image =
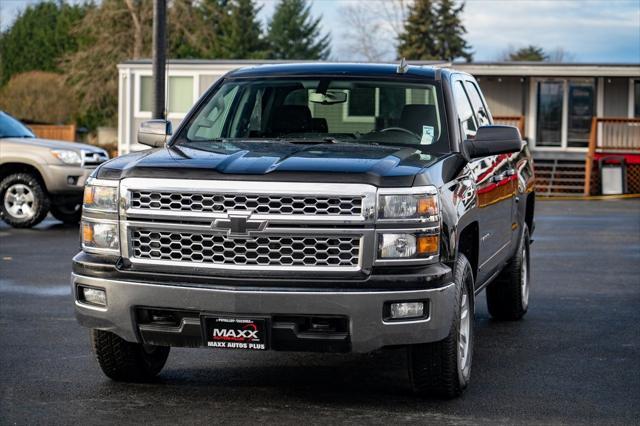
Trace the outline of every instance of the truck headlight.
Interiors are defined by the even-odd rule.
[[[379,200],[378,219],[413,219],[436,220],[438,213],[438,202],[436,194],[426,193],[415,193],[411,194],[383,194],[379,195]]]
[[[79,153],[75,151],[69,150],[51,150],[52,155],[64,163],[70,165],[81,165],[82,161]]]
[[[82,246],[85,251],[89,252],[118,253],[120,248],[119,241],[118,227],[117,223],[113,223],[99,222],[101,223],[82,221],[81,228]]]
[[[408,259],[429,257],[438,254],[439,250],[439,238],[437,234],[405,233],[382,233],[378,235],[378,259]]]
[[[110,186],[103,186],[93,185],[89,183],[85,188],[83,206],[84,209],[91,209],[112,212],[117,212],[118,187]]]

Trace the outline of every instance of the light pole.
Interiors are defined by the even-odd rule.
[[[165,91],[166,35],[166,0],[154,0],[153,7],[153,62],[152,66],[153,70],[153,84],[154,90],[152,115],[154,119],[165,119]]]

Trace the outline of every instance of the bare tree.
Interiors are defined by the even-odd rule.
[[[386,56],[384,35],[383,34],[383,25],[378,18],[368,2],[360,2],[353,5],[347,6],[342,9],[342,18],[347,29],[344,35],[348,41],[345,49],[347,54],[358,59],[364,59],[371,62],[382,61]]]
[[[374,62],[388,60],[394,57],[394,47],[399,36],[403,32],[408,7],[413,0],[385,0],[381,1],[360,1],[341,9],[342,18],[347,29],[344,35],[347,42],[345,53],[351,58],[363,59]]]
[[[141,57],[143,46],[143,30],[141,20],[139,15],[140,11],[140,4],[134,4],[134,0],[124,0],[129,13],[133,26],[134,32],[133,37],[134,41],[133,48],[133,59],[137,59]]]
[[[412,0],[384,0],[378,3],[384,17],[397,39],[404,30],[404,26],[407,18],[409,7],[413,2]]]

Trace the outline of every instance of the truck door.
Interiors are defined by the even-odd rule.
[[[510,155],[498,155],[475,159],[470,163],[470,167],[473,172],[476,183],[478,197],[479,243],[480,247],[478,262],[478,281],[481,282],[495,271],[509,251],[512,232],[512,211],[515,175],[512,171]],[[461,125],[461,131],[464,138],[471,139],[475,137],[478,126],[491,124],[488,112],[474,83],[467,81],[459,80],[454,83],[453,91]]]

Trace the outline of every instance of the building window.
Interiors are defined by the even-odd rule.
[[[153,108],[153,80],[151,76],[140,76],[140,112],[151,112]]]
[[[171,76],[168,78],[167,105],[168,113],[184,114],[190,109],[194,102],[193,91],[193,77],[189,76]],[[140,76],[140,101],[139,112],[151,112],[153,108],[153,80],[152,76]]]
[[[537,98],[537,133],[536,144],[539,146],[560,146],[562,142],[563,101],[564,91],[564,83],[561,81],[542,81],[538,83]]]
[[[185,113],[190,109],[193,104],[193,77],[174,76],[169,77],[168,92],[168,113]]]

